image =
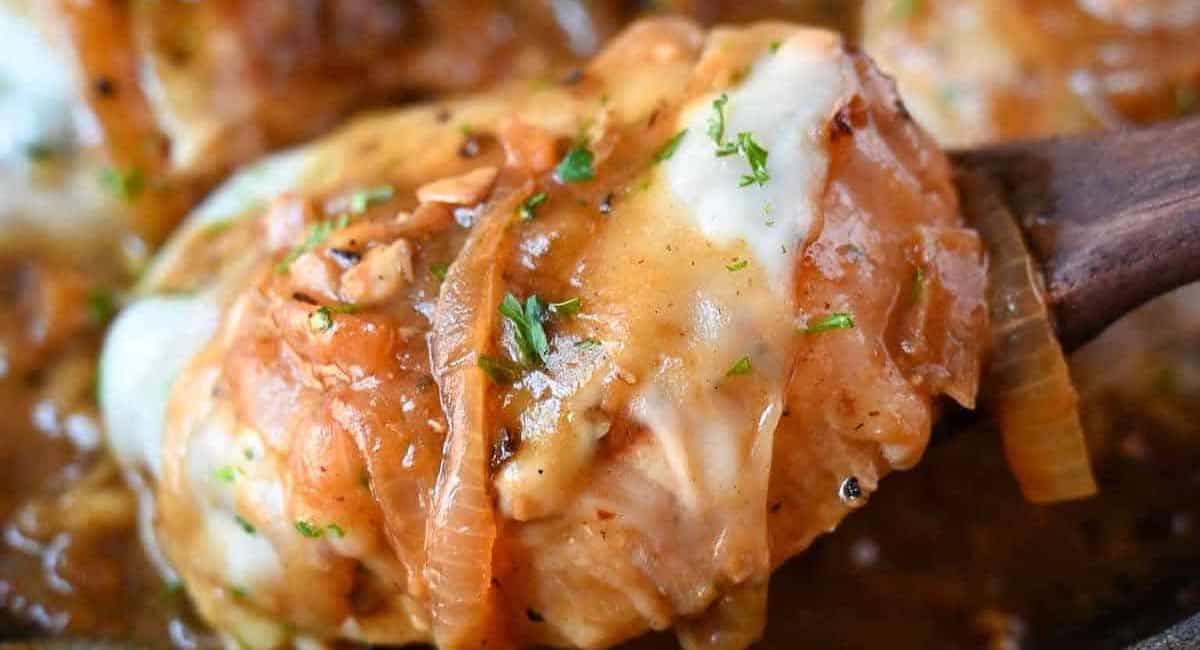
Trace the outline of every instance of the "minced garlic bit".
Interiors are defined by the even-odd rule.
[[[479,203],[489,192],[497,177],[499,171],[494,167],[488,166],[479,168],[461,175],[442,179],[426,184],[417,189],[417,199],[423,203],[437,202],[458,205],[473,205]]]

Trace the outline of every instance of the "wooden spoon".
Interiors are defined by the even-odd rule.
[[[1084,344],[1124,314],[1147,301],[1180,286],[1200,280],[1200,117],[1147,128],[1099,135],[1024,142],[954,153],[964,211],[968,218],[1013,218],[1024,233],[1029,250],[1043,270],[1045,299],[1055,317],[1060,340],[1068,352]]]

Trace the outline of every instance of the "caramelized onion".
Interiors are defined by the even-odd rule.
[[[510,231],[508,227],[521,196],[512,194],[499,200],[477,224],[456,263],[451,266],[441,290],[431,340],[431,355],[449,428],[426,530],[426,575],[430,590],[434,637],[439,647],[477,647],[487,644],[496,606],[492,583],[493,572],[492,559],[498,528],[489,487],[490,444],[487,401],[490,382],[476,363],[476,355],[488,352],[501,293],[499,260]]]
[[[1057,340],[1039,284],[1039,274],[1011,213],[1006,209],[990,182],[970,172],[960,175],[960,184],[964,189],[966,213],[983,237],[989,252],[990,308],[993,350],[985,385],[1002,432],[1007,460],[1026,498],[1036,503],[1049,503],[1094,495],[1097,489],[1091,468],[1078,410],[1078,396],[1071,382],[1065,356]]]
[[[761,639],[767,616],[767,598],[768,586],[766,580],[753,580],[733,588],[711,605],[707,611],[697,619],[678,623],[675,631],[680,645],[684,650],[735,650],[749,647]]]

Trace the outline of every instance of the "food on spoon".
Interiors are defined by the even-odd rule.
[[[546,644],[595,648],[673,626],[686,647],[745,647],[761,633],[769,572],[866,501],[887,472],[917,463],[942,396],[973,406],[987,333],[985,262],[979,237],[962,224],[946,158],[912,122],[888,80],[834,33],[773,23],[705,33],[685,21],[657,20],[631,26],[569,84],[533,89],[521,83],[483,95],[361,119],[321,142],[267,160],[237,175],[197,210],[149,270],[137,301],[120,316],[105,347],[100,390],[112,447],[157,484],[156,538],[205,619],[249,648],[277,647],[300,637],[464,647]]]

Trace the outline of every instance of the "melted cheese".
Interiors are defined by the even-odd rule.
[[[163,431],[167,404],[175,378],[210,339],[219,324],[219,309],[215,303],[204,297],[155,297],[141,300],[123,310],[111,328],[102,353],[99,369],[99,399],[111,448],[124,465],[148,469],[156,478],[161,475]]]
[[[785,291],[789,285],[795,251],[811,231],[817,216],[828,167],[825,128],[832,116],[854,90],[853,75],[836,35],[805,31],[784,43],[775,53],[759,59],[741,86],[727,91],[725,142],[736,141],[737,133],[748,132],[768,151],[767,169],[771,177],[763,186],[739,186],[741,177],[751,171],[744,155],[717,156],[715,142],[706,134],[708,122],[715,113],[712,103],[720,94],[705,95],[681,111],[679,127],[689,131],[663,169],[675,201],[685,208],[705,236],[714,242],[729,243],[741,240],[768,270],[773,284]]]

